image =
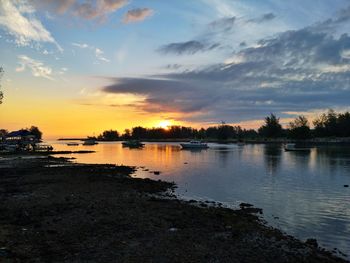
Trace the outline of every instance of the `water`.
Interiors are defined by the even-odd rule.
[[[137,176],[176,182],[178,186],[177,193],[185,197],[218,201],[234,207],[243,202],[251,203],[264,210],[264,218],[269,224],[303,240],[310,238],[316,238],[320,245],[331,250],[336,247],[345,253],[350,254],[350,188],[344,188],[346,184],[350,185],[350,147],[322,147],[314,148],[309,152],[284,152],[282,145],[250,145],[238,146],[233,144],[229,145],[209,144],[211,149],[196,151],[181,150],[177,143],[146,143],[144,150],[123,148],[120,143],[103,143],[93,146],[66,146],[65,141],[52,143],[56,150],[77,150],[90,149],[98,152],[91,154],[80,154],[74,155],[78,162],[91,163],[111,163],[145,167],[152,171],[161,171],[161,175],[156,175],[143,169],[138,169]]]

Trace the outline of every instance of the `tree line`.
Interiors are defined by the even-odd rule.
[[[131,129],[126,129],[122,134],[115,130],[107,130],[97,137],[98,140],[110,141],[119,140],[138,139],[143,140],[152,139],[156,140],[167,139],[187,139],[191,138],[204,139],[209,139],[226,140],[230,139],[241,140],[253,139],[274,138],[287,138],[301,140],[309,139],[317,137],[350,137],[350,112],[341,113],[337,113],[332,109],[321,115],[312,122],[314,128],[311,128],[310,122],[305,116],[301,115],[297,117],[288,124],[286,128],[282,127],[280,120],[276,115],[272,114],[264,119],[264,124],[258,130],[250,129],[243,129],[239,126],[234,126],[223,123],[220,125],[198,129],[190,127],[178,126],[172,126],[166,129],[162,128],[147,128],[139,126]]]

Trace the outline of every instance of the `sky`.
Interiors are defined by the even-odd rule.
[[[238,124],[246,128],[258,128],[265,116],[274,113],[285,123],[301,113],[311,119],[330,108],[340,111],[349,110],[350,89],[350,0],[178,0],[174,1],[150,0],[0,0],[0,65],[5,71],[0,84],[5,97],[0,107],[0,128],[13,130],[34,125],[39,127],[44,133],[45,138],[96,135],[107,129],[116,129],[120,131],[136,126],[156,127],[169,124],[203,127],[222,123]]]

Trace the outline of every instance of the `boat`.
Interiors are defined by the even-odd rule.
[[[70,142],[66,144],[68,145],[66,146],[77,146],[80,144],[76,142]]]
[[[122,144],[123,147],[136,148],[141,148],[145,145],[143,143],[138,140],[129,140],[127,141],[123,141]]]
[[[193,140],[187,143],[182,143],[180,144],[183,149],[206,149],[210,147],[205,143],[201,141],[197,140]]]
[[[86,139],[83,144],[83,145],[87,145],[85,146],[90,145],[94,145],[99,144],[93,139]]]
[[[296,144],[294,143],[287,143],[289,144],[285,144],[284,149],[286,151],[298,151],[307,152],[311,150],[310,148],[306,148],[296,147]]]

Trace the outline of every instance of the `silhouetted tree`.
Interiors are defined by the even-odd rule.
[[[4,140],[4,139],[8,133],[8,130],[4,129],[0,129],[0,141]]]
[[[282,127],[279,122],[279,118],[278,118],[273,114],[271,114],[271,115],[265,118],[265,125],[261,126],[258,131],[261,136],[269,138],[275,138],[280,137],[283,135],[283,131]]]
[[[119,135],[118,131],[114,130],[107,130],[105,131],[99,136],[98,137],[99,140],[111,141],[115,141],[119,139]]]
[[[41,140],[42,138],[42,133],[39,129],[39,128],[35,126],[31,126],[28,130],[37,140]]]
[[[289,123],[289,132],[288,134],[290,138],[304,140],[302,139],[307,139],[311,137],[311,133],[307,118],[306,117],[301,115],[302,116],[299,116],[293,121]]]
[[[337,115],[333,109],[330,109],[327,114],[322,114],[319,118],[315,119],[313,123],[315,128],[315,135],[318,137],[322,137],[337,136]]]
[[[127,140],[131,138],[131,131],[129,129],[125,129],[124,132],[123,136],[122,134],[123,139],[126,139]]]
[[[233,126],[226,125],[223,121],[222,124],[223,125],[218,126],[217,131],[217,139],[222,140],[227,140],[228,138],[232,138],[236,136]]]

